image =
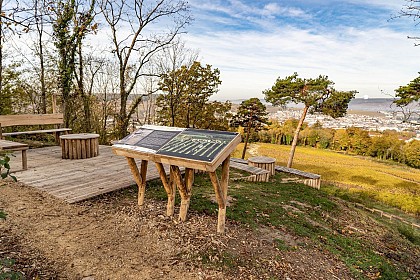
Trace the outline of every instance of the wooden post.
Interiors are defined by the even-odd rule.
[[[220,184],[216,172],[209,172],[210,177],[216,196],[217,201],[219,206],[218,218],[217,233],[224,233],[225,227],[226,211],[227,195],[228,183],[229,179],[229,175],[230,155],[222,162],[222,178]]]
[[[71,154],[72,153],[70,157],[70,159],[74,159],[77,158],[77,151],[76,140],[74,140],[72,139],[70,143],[71,143],[70,146],[69,150],[71,150]]]
[[[174,180],[178,188],[181,198],[181,204],[180,208],[179,219],[182,221],[186,221],[187,217],[187,214],[190,202],[191,192],[191,186],[189,189],[186,184],[182,178],[180,170],[178,166],[171,165],[170,167],[173,173]],[[191,175],[189,175],[187,180],[187,184],[191,184],[192,185],[191,179]],[[193,172],[190,168],[186,168],[186,173],[186,174],[189,173]],[[189,169],[191,171],[187,171]]]
[[[146,184],[146,178],[148,161],[147,160],[143,160],[141,161],[140,174],[142,181],[141,192],[139,192],[138,197],[138,203],[139,205],[143,205],[144,201],[145,190]]]
[[[24,149],[22,151],[22,166],[23,170],[27,170],[27,151],[28,150]]]
[[[91,146],[88,142],[88,144],[86,144],[86,150],[87,154],[93,156],[94,154],[92,150],[91,151]]]
[[[191,194],[192,192],[192,187],[194,180],[194,169],[188,168],[186,168],[185,171],[185,181],[186,187],[189,193]]]
[[[60,137],[59,139],[60,135],[60,132],[54,132],[55,143],[59,145],[60,143]],[[58,128],[57,126],[56,128]]]
[[[144,202],[145,189],[146,183],[146,179],[147,167],[148,161],[144,160],[141,161],[140,173],[134,158],[126,157],[130,168],[136,183],[138,187],[138,206],[142,206]]]
[[[176,184],[173,173],[172,169],[170,168],[169,185],[171,189],[173,196],[173,205],[175,205],[176,195]]]
[[[155,162],[156,166],[156,167],[159,173],[161,180],[163,184],[168,197],[167,208],[167,216],[173,216],[174,214],[175,196],[176,192],[175,187],[173,180],[172,170],[170,170],[170,174],[171,173],[169,182],[168,182],[164,168],[162,163]]]
[[[227,200],[227,195],[229,179],[230,158],[230,155],[223,161],[222,166],[222,172],[221,187],[223,194],[224,202],[224,207],[222,208],[219,207],[218,219],[217,232],[220,233],[224,233],[225,227],[226,214]]]

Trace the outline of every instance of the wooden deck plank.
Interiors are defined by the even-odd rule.
[[[110,192],[126,188],[127,182],[123,181],[119,182],[116,182],[110,187],[105,190],[101,191],[99,190],[95,192],[93,191],[90,193],[86,193],[75,195],[71,195],[60,197],[70,203],[75,203],[81,201],[100,195]]]
[[[100,146],[99,156],[87,159],[71,160],[61,158],[61,146],[50,147],[28,150],[28,170],[20,172],[21,158],[19,154],[11,158],[11,168],[18,181],[46,192],[70,203],[74,203],[102,194],[128,187],[135,184],[134,180],[124,157],[113,154],[110,146]],[[154,165],[150,165],[146,178],[149,181],[160,177]],[[165,165],[165,170],[169,175],[169,167]]]
[[[73,198],[80,197],[93,197],[97,195],[105,193],[113,190],[113,187],[108,185],[110,184],[106,181],[101,184],[90,185],[88,184],[82,187],[75,188],[64,190],[58,190],[50,193],[56,196],[64,198],[69,197],[69,196]],[[130,186],[135,185],[135,181],[131,178],[124,178],[114,182],[115,185],[126,185]],[[148,171],[146,178],[147,181],[158,179],[159,175],[156,173],[149,173]],[[115,188],[118,189],[120,188]]]
[[[90,182],[70,188],[62,189],[55,190],[50,192],[52,194],[60,198],[67,199],[75,199],[82,198],[86,199],[115,190],[120,189],[119,185],[128,186],[135,185],[135,181],[131,178],[124,178],[117,180],[118,181],[113,180],[113,184],[117,186],[115,187],[109,186],[109,180],[115,177],[110,176],[110,178],[108,178],[101,183],[97,183],[94,185]],[[159,178],[159,174],[152,172],[148,172],[146,178],[147,181],[153,180]]]
[[[95,173],[95,176],[98,176],[109,173],[116,172],[124,171],[125,166],[122,165],[118,168],[110,167],[104,164],[95,165],[95,168],[75,169],[74,167],[68,166],[64,169],[49,175],[49,174],[42,173],[38,170],[34,171],[33,174],[29,174],[31,178],[28,178],[29,176],[22,177],[32,184],[36,184],[47,183],[48,185],[48,181],[54,181],[58,184],[62,182],[66,183],[69,179],[66,177],[69,175],[68,170],[72,170],[71,176],[73,180],[77,180],[82,179],[89,180],[91,172]]]
[[[134,179],[131,176],[115,178],[115,174],[111,174],[106,176],[103,175],[93,183],[88,180],[79,181],[78,185],[65,186],[61,186],[58,188],[51,188],[45,189],[54,194],[58,194],[72,192],[76,191],[80,192],[84,192],[88,189],[93,188],[106,188],[110,181],[123,181],[130,180],[129,185],[134,185],[135,183]],[[158,174],[156,170],[149,170],[146,176],[146,180],[151,180],[158,177]]]
[[[120,180],[116,182],[114,182],[113,186],[110,186],[105,182],[99,185],[87,185],[83,188],[78,188],[67,190],[59,190],[55,192],[51,192],[51,194],[60,198],[66,198],[64,199],[70,198],[74,199],[78,197],[93,197],[96,195],[106,193],[110,191],[114,190],[114,185],[126,185],[130,186],[136,183],[132,180],[128,179],[123,179],[125,180]]]

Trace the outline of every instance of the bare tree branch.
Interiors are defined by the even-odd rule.
[[[120,0],[117,5],[113,0],[102,0],[101,5],[102,12],[111,31],[111,37],[114,47],[114,53],[117,58],[119,65],[119,81],[120,105],[120,112],[117,118],[118,130],[117,137],[121,138],[126,135],[129,121],[136,108],[141,101],[142,95],[135,100],[128,106],[128,96],[137,88],[139,77],[150,75],[156,75],[156,73],[148,73],[146,66],[150,63],[153,56],[154,56],[171,44],[176,37],[181,34],[186,25],[191,21],[188,3],[183,0],[160,0],[154,1],[134,0],[132,1]],[[159,29],[160,36],[151,24],[164,19],[172,22],[172,28],[165,30]],[[130,34],[126,35],[127,27],[127,23],[131,30]],[[125,30],[122,32],[117,32],[120,30]],[[133,3],[132,7],[128,4]]]

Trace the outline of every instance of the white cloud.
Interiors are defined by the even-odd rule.
[[[271,15],[276,14],[278,14],[281,10],[280,6],[276,3],[268,3],[270,4],[266,4],[263,9],[263,14]]]
[[[314,77],[320,74],[327,75],[336,83],[335,87],[340,90],[356,90],[360,92],[358,96],[368,95],[372,97],[381,97],[381,90],[392,94],[394,89],[409,82],[417,75],[420,52],[404,35],[387,29],[358,30],[353,28],[343,30],[339,33],[330,33],[318,34],[312,30],[303,30],[290,27],[276,30],[272,33],[250,32],[215,32],[210,36],[189,34],[186,38],[189,46],[200,49],[204,62],[220,69],[222,82],[220,93],[215,97],[222,99],[248,98],[253,96],[262,97],[262,91],[272,86],[278,76],[284,77],[296,71],[303,77]]]
[[[302,10],[303,9],[292,7],[282,7],[276,3],[270,3],[265,5],[262,9],[254,11],[254,13],[264,16],[266,16],[270,19],[275,18],[275,16],[284,16],[296,18],[309,18],[311,17]]]
[[[349,3],[359,4],[366,5],[371,5],[384,8],[395,9],[401,9],[403,5],[406,5],[407,3],[406,1],[396,0],[368,0],[370,1],[362,0],[345,0]]]
[[[192,1],[191,4],[194,9],[199,15],[200,18],[203,12],[220,12],[224,14],[223,16],[212,15],[217,19],[218,18],[229,16],[234,19],[252,22],[261,26],[267,26],[269,22],[265,20],[270,20],[278,16],[305,18],[310,18],[310,15],[306,14],[304,10],[295,7],[281,6],[275,2],[268,3],[261,8],[254,4],[257,2],[251,1],[247,2],[242,0],[229,0],[227,1],[212,1],[212,3],[200,1]]]
[[[198,10],[203,10],[212,11],[223,12],[227,14],[229,14],[231,10],[231,9],[227,7],[227,6],[217,2],[217,1],[212,2],[194,1],[190,1],[191,6],[195,9]]]

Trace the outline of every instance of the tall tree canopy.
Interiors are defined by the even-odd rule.
[[[50,3],[49,9],[53,11],[51,15],[53,23],[53,35],[54,41],[58,54],[58,75],[59,87],[61,92],[64,118],[65,124],[67,127],[71,126],[75,108],[72,102],[74,98],[72,97],[73,80],[76,68],[76,60],[77,48],[85,37],[87,33],[96,27],[92,24],[94,19],[95,13],[94,9],[96,0],[85,0],[84,5],[74,0],[61,0],[59,1]]]
[[[273,106],[283,106],[289,103],[304,103],[304,108],[295,132],[289,157],[287,166],[291,168],[300,131],[303,123],[308,112],[311,113],[322,113],[330,116],[334,118],[341,117],[346,114],[349,102],[355,97],[356,91],[336,91],[333,87],[334,83],[325,76],[320,75],[318,78],[301,79],[296,72],[293,75],[282,78],[278,78],[272,88],[264,91],[263,92],[266,101],[272,103]]]
[[[410,82],[408,85],[402,86],[395,90],[397,99],[394,102],[395,105],[400,108],[404,116],[404,121],[409,122],[420,125],[420,115],[418,109],[420,106],[420,76]]]
[[[190,66],[183,66],[180,68],[163,75],[160,84],[160,90],[164,93],[157,98],[158,113],[158,119],[161,124],[172,126],[212,129],[222,129],[221,124],[225,123],[227,126],[227,122],[224,118],[231,107],[230,103],[210,102],[209,98],[218,91],[218,87],[221,83],[220,76],[220,72],[217,68],[213,70],[210,65],[202,66],[201,63],[196,61]]]
[[[243,101],[238,108],[238,111],[232,122],[234,126],[243,126],[246,130],[246,134],[243,152],[242,153],[242,159],[244,159],[250,135],[253,132],[257,132],[263,129],[265,124],[269,123],[268,122],[266,107],[258,98],[250,98],[250,99]]]

